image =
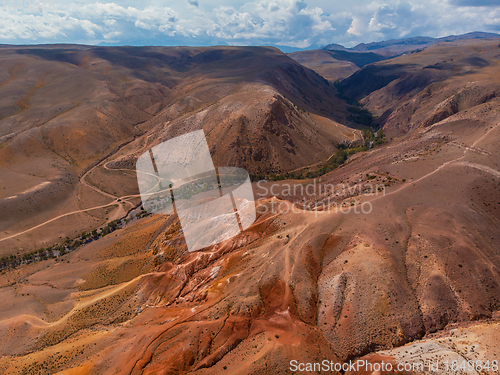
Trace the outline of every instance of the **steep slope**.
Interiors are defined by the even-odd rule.
[[[366,65],[405,54],[416,53],[440,43],[454,42],[459,44],[464,43],[475,43],[490,39],[500,39],[500,35],[492,33],[474,32],[461,35],[453,35],[441,38],[421,37],[406,38],[377,42],[359,44],[350,49],[338,44],[331,44],[317,50],[301,51],[287,54],[301,64],[315,71],[330,81],[347,78]],[[358,83],[351,81],[345,86],[358,86],[362,83],[369,85],[360,96],[364,96],[368,93],[385,85],[392,77],[384,78],[384,74],[377,70],[377,75],[367,69],[363,76],[358,76]],[[388,69],[392,75],[398,75],[397,63],[394,62]],[[379,80],[373,81],[375,75]],[[372,66],[368,69],[376,68]]]
[[[384,131],[393,138],[390,142],[351,156],[343,166],[315,180],[255,182],[257,220],[249,229],[222,243],[190,254],[176,216],[153,215],[130,222],[122,229],[56,259],[23,266],[0,274],[0,294],[7,303],[0,304],[0,331],[2,335],[0,367],[6,374],[53,373],[138,374],[179,373],[290,374],[291,362],[310,363],[326,360],[341,364],[358,358],[374,363],[419,363],[423,360],[497,360],[500,310],[500,157],[500,99],[488,91],[498,81],[500,48],[496,42],[437,46],[398,59],[392,81],[358,98],[383,115]],[[206,132],[216,138],[233,131],[245,134],[239,125],[241,96],[254,100],[253,113],[272,107],[276,122],[297,139],[305,139],[294,119],[302,113],[289,107],[291,102],[271,86],[254,83],[238,85],[238,90],[208,106],[169,120],[173,131],[178,128],[202,126],[194,122],[200,117],[222,122],[220,133],[213,127]],[[168,136],[169,128],[149,122],[143,124],[153,139],[137,138],[88,175],[95,180],[104,169],[131,163],[127,153],[138,153],[140,148]],[[358,74],[386,79],[392,68],[386,61],[363,68]],[[414,103],[406,127],[397,126],[398,101]],[[284,139],[278,135],[268,142],[271,151]],[[433,116],[450,103],[450,112],[440,119]],[[332,371],[328,373],[366,374],[374,371]],[[223,108],[229,108],[227,117],[216,119]],[[469,372],[496,374],[492,368]],[[352,92],[362,93],[361,83],[355,84]],[[248,152],[246,160],[233,160],[234,165],[251,160]],[[426,369],[413,373],[445,373]],[[165,119],[178,109],[162,112]],[[419,79],[430,70],[429,81]],[[255,99],[249,93],[264,90]],[[321,132],[306,134],[321,139]],[[417,118],[434,119],[427,124]]]
[[[361,43],[351,48],[347,49],[335,44],[326,46],[325,49],[338,50],[346,50],[356,52],[367,52],[374,51],[378,54],[388,57],[395,56],[410,52],[412,51],[421,50],[436,44],[444,42],[454,42],[468,40],[479,41],[489,39],[500,39],[500,35],[495,33],[481,32],[476,31],[464,34],[445,36],[447,37],[436,38],[421,36],[376,42],[366,43]]]
[[[3,256],[52,245],[119,218],[140,203],[134,167],[136,158],[149,147],[188,131],[205,129],[216,165],[241,167],[253,172],[280,172],[316,163],[327,158],[336,151],[335,144],[358,142],[361,134],[343,125],[349,123],[346,105],[326,80],[273,48],[245,47],[238,48],[226,47],[201,48],[123,47],[112,48],[79,46],[5,47],[0,51],[1,72],[0,144],[0,208],[4,213],[0,222],[0,248]]]
[[[287,54],[293,59],[303,65],[316,72],[331,82],[348,77],[365,65],[386,59],[382,56],[371,52],[367,53],[356,53],[343,50],[329,50],[327,46],[324,49],[298,52]]]
[[[337,363],[361,357],[375,362],[381,358],[407,363],[435,353],[443,358],[457,358],[445,350],[464,344],[462,336],[447,338],[446,332],[457,325],[465,327],[476,321],[478,326],[497,326],[500,307],[499,197],[500,165],[497,154],[500,136],[500,106],[482,107],[484,121],[473,123],[460,119],[457,114],[434,126],[413,131],[413,138],[365,152],[319,181],[284,181],[274,188],[279,197],[270,197],[270,185],[255,185],[258,218],[255,224],[242,234],[219,245],[194,253],[188,253],[176,217],[151,216],[63,257],[59,262],[48,261],[3,275],[1,291],[14,302],[3,308],[1,325],[4,339],[3,353],[7,355],[0,363],[9,373],[52,372],[68,369],[100,374],[181,372],[208,373],[288,373],[291,359],[306,363],[327,359]],[[480,349],[497,339],[497,332],[486,333],[465,338],[478,349],[476,354],[462,354],[467,358],[493,359],[494,351]],[[286,184],[309,184],[316,192],[289,197]],[[446,340],[431,344],[441,329]],[[379,350],[378,357],[362,357]],[[482,112],[466,112],[471,118]],[[401,349],[393,349],[423,338]]]
[[[328,51],[318,50],[314,50],[312,51],[302,51],[289,54],[290,57],[301,64],[313,70],[328,80],[332,82],[338,79],[346,78],[358,70],[360,68],[350,61],[344,61],[335,59]]]
[[[423,51],[367,66],[342,82],[346,95],[359,99],[371,111],[380,117],[379,122],[390,136],[402,135],[420,126],[426,127],[457,113],[490,101],[497,96],[500,88],[497,74],[500,49],[495,41],[474,42],[464,41],[458,43],[447,43],[434,46]]]

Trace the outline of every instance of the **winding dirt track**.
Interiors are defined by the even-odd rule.
[[[108,207],[114,205],[122,205],[118,200],[130,199],[140,197],[140,195],[130,195],[132,196],[127,196],[119,198],[112,202],[108,204],[104,205],[81,210],[75,211],[61,215],[46,221],[36,226],[19,233],[0,239],[0,242],[10,239],[29,232],[52,222],[60,219],[65,217],[81,213],[94,210]],[[133,208],[133,203],[127,201],[127,203],[131,204]]]
[[[129,195],[118,197],[103,191],[97,187],[88,183],[85,179],[89,174],[101,165],[107,170],[114,171],[127,171],[136,172],[135,170],[129,169],[117,169],[109,168],[108,165],[111,161],[108,160],[119,152],[124,147],[133,142],[133,140],[126,143],[119,147],[113,154],[108,156],[84,173],[80,179],[80,183],[100,194],[112,199],[113,201],[104,205],[97,206],[85,209],[73,211],[53,218],[39,224],[24,231],[0,239],[0,242],[11,239],[24,234],[60,219],[73,215],[112,206],[117,206],[121,207],[124,214],[125,215],[136,206],[129,200],[136,198],[141,198],[141,194]],[[152,176],[158,178],[158,176],[143,172],[138,173],[144,173]],[[125,204],[130,206],[129,210],[125,209]],[[136,153],[134,152],[124,155],[126,156]],[[158,184],[161,182],[161,178],[158,179]],[[152,191],[157,185],[151,188]]]
[[[1,239],[0,242],[10,239],[29,232],[59,219],[73,215],[107,207],[115,205],[122,207],[125,212],[125,203],[134,208],[134,204],[128,200],[141,197],[141,194],[118,197],[105,192],[85,181],[85,177],[89,175],[93,170],[104,163],[103,167],[107,170],[113,170],[134,171],[129,169],[113,169],[108,167],[109,162],[108,159],[120,151],[120,150],[133,141],[130,141],[118,148],[116,152],[103,160],[90,169],[80,178],[80,182],[85,186],[107,197],[114,199],[113,201],[105,205],[90,208],[71,212],[56,217],[24,231]],[[500,124],[497,124],[476,140],[471,147],[464,147],[464,154],[460,157],[444,163],[434,170],[423,176],[392,192],[376,198],[377,199],[384,196],[400,192],[402,190],[406,187],[417,183],[436,173],[442,169],[453,164],[471,167],[496,176],[500,176],[500,172],[489,167],[469,162],[461,162],[460,160],[464,158],[468,151],[474,151],[475,146],[485,138],[500,125]],[[306,166],[299,169],[307,168]],[[433,126],[439,125],[441,122]]]
[[[125,208],[125,204],[129,205],[131,210],[135,207],[133,203],[128,200],[141,197],[141,194],[118,197],[103,191],[95,186],[88,183],[85,179],[89,174],[102,164],[105,163],[105,168],[108,170],[114,170],[106,167],[109,161],[106,161],[117,153],[125,146],[132,142],[131,141],[124,144],[117,149],[116,152],[110,155],[83,174],[80,179],[80,183],[100,194],[112,199],[114,200],[107,204],[70,212],[65,214],[63,214],[48,220],[26,230],[7,237],[1,238],[0,242],[17,237],[55,221],[69,216],[94,210],[114,206],[120,206],[125,214],[129,211]]]
[[[467,152],[476,152],[476,145],[483,140],[493,131],[500,126],[500,123],[493,127],[480,137],[476,139],[472,146],[463,147],[464,151],[463,155],[455,159],[447,161],[438,167],[434,170],[419,178],[415,180],[411,181],[407,184],[391,192],[377,197],[372,200],[376,200],[389,195],[395,194],[400,192],[409,186],[415,185],[417,183],[438,172],[442,169],[452,165],[464,166],[474,168],[495,176],[500,178],[500,172],[490,167],[480,164],[467,161],[461,161],[467,154]],[[443,124],[441,122],[435,125]]]

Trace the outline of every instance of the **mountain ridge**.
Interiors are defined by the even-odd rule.
[[[433,37],[419,36],[407,38],[393,39],[383,41],[375,42],[361,43],[351,48],[345,47],[339,44],[330,44],[321,48],[325,50],[345,50],[355,52],[363,52],[381,50],[385,49],[389,50],[393,49],[399,52],[406,52],[410,50],[428,46],[442,42],[451,42],[459,40],[474,39],[495,39],[500,38],[500,34],[477,31],[467,33],[435,38]]]

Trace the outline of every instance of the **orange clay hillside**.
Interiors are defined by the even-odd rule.
[[[0,90],[2,103],[0,113],[0,226],[0,253],[2,257],[20,254],[55,245],[123,217],[140,202],[134,168],[136,159],[147,149],[170,137],[189,131],[204,129],[216,165],[242,167],[251,172],[277,172],[290,170],[325,160],[335,152],[337,143],[361,143],[361,132],[347,127],[348,105],[337,97],[337,90],[324,79],[273,48],[248,47],[178,48],[148,47],[128,47],[112,48],[75,46],[7,47],[0,49]]]
[[[500,103],[498,86],[500,49],[497,41],[441,43],[418,52],[367,65],[339,84],[339,96],[356,98],[375,114],[388,142],[350,155],[345,163],[314,181],[303,179],[255,183],[257,221],[247,230],[229,240],[197,252],[188,253],[177,216],[152,215],[132,220],[120,229],[64,255],[3,271],[0,277],[0,336],[0,374],[289,374],[292,359],[303,364],[327,360],[337,363],[360,359],[372,363],[420,363],[424,361],[499,361],[500,319]],[[207,132],[214,161],[280,173],[322,161],[337,150],[326,146],[328,139],[358,141],[364,135],[341,124],[348,116],[349,109],[333,110],[340,98],[325,98],[325,116],[313,93],[299,104],[300,96],[286,82],[284,69],[272,86],[258,81],[236,83],[233,76],[216,87],[228,94],[191,110],[161,103],[155,116],[162,119],[161,125],[150,120],[132,127],[144,132],[108,157],[106,149],[82,182],[78,165],[67,169],[73,198],[90,205],[80,194],[95,195],[101,205],[114,199],[93,189],[118,197],[137,194],[133,185],[133,162],[149,145],[185,130],[195,130],[198,119],[222,119]],[[259,135],[233,147],[234,159],[221,134],[231,134],[244,110],[242,100],[253,109],[245,114],[252,126],[260,125],[261,134],[272,134],[266,127],[265,111],[293,137],[296,165],[287,164],[288,147],[281,134],[261,144],[261,152],[275,152],[260,162],[239,149],[258,147]],[[287,185],[315,184],[323,187],[303,196],[284,194]],[[103,64],[112,64],[105,74],[130,68],[100,54]],[[204,93],[195,78],[196,67],[187,85],[195,92]],[[40,231],[73,225],[74,217]],[[306,163],[302,153],[315,149],[317,158]],[[23,189],[45,182],[27,179]],[[14,137],[0,151],[12,152]],[[57,213],[62,215],[71,202],[64,201]],[[495,374],[491,367],[470,373]],[[155,87],[153,75],[141,78]],[[210,144],[212,133],[224,141]],[[4,165],[18,160],[1,158]],[[14,226],[2,235],[17,233]],[[28,233],[18,243],[29,243]],[[217,117],[229,107],[227,117]],[[341,195],[338,186],[348,187]],[[194,107],[198,101],[185,99]],[[186,66],[175,67],[183,74]],[[30,155],[21,156],[29,164]],[[433,374],[428,368],[419,373]],[[126,212],[128,203],[120,202]]]

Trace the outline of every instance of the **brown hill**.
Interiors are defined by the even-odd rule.
[[[328,51],[322,50],[313,50],[311,51],[302,51],[289,54],[290,57],[301,64],[315,71],[329,81],[334,82],[335,80],[347,78],[359,69],[357,65],[349,61],[336,60]]]
[[[5,47],[0,52],[1,77],[0,144],[0,210],[5,213],[0,221],[0,247],[2,256],[48,246],[69,237],[73,238],[102,224],[122,217],[139,202],[136,177],[134,172],[135,160],[144,150],[174,136],[201,129],[205,130],[214,161],[219,166],[236,166],[245,168],[251,173],[288,171],[325,160],[336,151],[335,144],[360,142],[360,133],[341,124],[348,124],[346,106],[326,80],[273,48],[247,47],[236,48],[228,47],[200,48],[51,46]],[[121,201],[122,196],[134,196]]]
[[[316,72],[331,82],[348,77],[364,66],[378,61],[385,60],[384,56],[371,52],[353,52],[342,50],[329,50],[325,47],[324,49],[297,52],[288,54],[293,59],[303,65]]]
[[[459,43],[447,43],[435,45],[420,52],[369,65],[342,82],[345,95],[361,100],[365,107],[380,117],[379,121],[389,135],[400,135],[421,126],[427,127],[461,111],[489,102],[495,98],[500,88],[497,74],[499,54],[498,41],[485,41],[481,42],[463,41]]]
[[[6,373],[158,374],[177,373],[283,374],[293,372],[290,362],[311,363],[327,360],[337,363],[361,358],[372,363],[420,363],[424,360],[490,361],[490,370],[473,371],[494,374],[491,363],[498,355],[500,297],[500,160],[500,104],[497,96],[478,101],[499,78],[500,46],[487,42],[473,45],[442,45],[398,59],[391,82],[358,97],[375,111],[385,114],[384,131],[393,138],[390,142],[351,156],[345,165],[314,181],[281,181],[255,184],[258,218],[250,228],[234,238],[198,252],[188,253],[176,216],[150,215],[62,257],[24,266],[0,274],[0,293],[8,303],[0,304],[0,330],[2,337],[0,367]],[[293,124],[294,109],[279,115],[290,102],[270,89],[267,97],[276,117]],[[212,108],[200,108],[197,112],[209,118],[241,99],[237,91]],[[125,171],[108,171],[112,164],[105,163],[88,174],[89,181],[102,181]],[[397,127],[398,100],[415,105],[404,127]],[[143,137],[122,148],[115,156],[125,164],[128,152],[135,152],[148,141]],[[444,73],[431,74],[429,81],[418,80],[437,63],[454,65]],[[385,62],[377,63],[373,79],[386,80],[392,68]],[[417,116],[431,118],[451,101],[449,114],[430,123],[416,122]],[[145,122],[144,126],[162,139],[167,130]],[[182,117],[170,121],[173,127],[192,126]],[[231,117],[222,125],[229,133],[238,123]],[[361,83],[345,89],[362,94]],[[374,371],[347,371],[341,373],[362,374]],[[239,118],[238,106],[229,111]],[[431,368],[414,372],[432,374]],[[185,116],[195,121],[194,113]]]

